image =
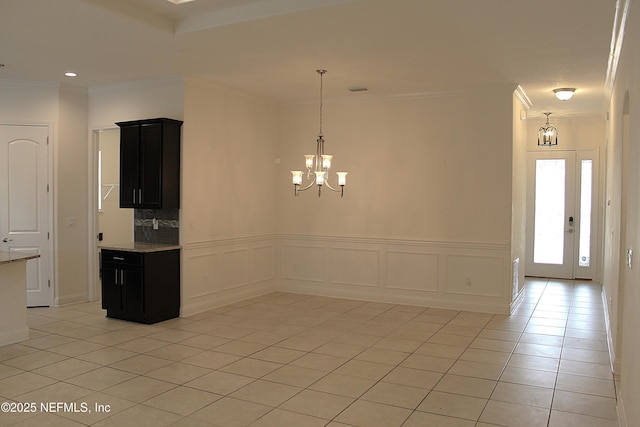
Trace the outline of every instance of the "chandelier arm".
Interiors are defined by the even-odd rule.
[[[331,191],[337,192],[341,191],[341,190],[334,188],[330,185],[328,181],[325,181],[324,186],[328,187]]]
[[[314,186],[315,182],[315,181],[316,180],[312,181],[306,186],[301,188],[299,187],[297,191],[299,192],[308,190],[309,189]]]

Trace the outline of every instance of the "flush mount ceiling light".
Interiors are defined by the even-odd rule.
[[[70,72],[65,72],[64,75],[68,77],[76,77],[78,73],[74,72],[68,71]]]
[[[547,115],[546,124],[539,128],[538,133],[538,146],[558,146],[558,129],[554,126],[549,124],[549,116],[553,113],[547,112],[543,114]]]
[[[558,88],[553,90],[553,91],[555,95],[558,100],[564,101],[568,100],[572,98],[576,90],[575,88]]]
[[[171,3],[176,4],[180,4],[190,2],[195,0],[166,0],[169,1]]]
[[[327,70],[320,69],[315,71],[320,75],[320,130],[317,138],[316,151],[315,155],[310,154],[305,156],[305,162],[307,170],[306,179],[309,183],[302,187],[304,178],[303,171],[291,171],[294,188],[294,194],[297,198],[299,192],[307,190],[315,184],[318,189],[318,197],[320,197],[323,185],[335,192],[340,192],[342,198],[344,187],[346,184],[346,176],[348,172],[337,172],[339,189],[332,187],[328,180],[328,172],[331,167],[332,155],[324,154],[324,139],[322,130],[323,110],[323,76]]]

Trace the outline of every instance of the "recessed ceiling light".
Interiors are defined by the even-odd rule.
[[[73,72],[65,72],[65,76],[70,77],[76,77],[77,75],[77,73]]]
[[[195,0],[166,0],[170,2],[170,3],[177,4],[185,3],[193,1]]]
[[[568,100],[572,98],[576,90],[575,88],[557,88],[559,89],[554,89],[553,91],[557,99],[564,101]]]

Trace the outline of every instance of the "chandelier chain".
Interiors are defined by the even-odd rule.
[[[323,126],[323,76],[325,72],[326,74],[326,70],[320,69],[316,71],[320,76],[320,95],[319,116],[320,120],[319,127],[319,136],[323,136],[322,128]]]

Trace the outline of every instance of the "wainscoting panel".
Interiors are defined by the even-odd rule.
[[[386,265],[387,275],[386,279],[387,287],[391,289],[420,291],[427,292],[438,292],[438,276],[439,272],[438,265],[438,253],[387,250],[386,253]]]
[[[504,263],[504,258],[499,256],[483,255],[446,255],[446,261],[447,269],[446,292],[453,294],[493,297],[501,297],[505,290],[503,285]]]
[[[282,244],[280,251],[280,274],[282,278],[290,280],[321,282],[325,282],[325,248],[321,246],[286,244]]]
[[[235,249],[222,251],[220,270],[220,280],[225,290],[234,288],[248,284],[249,252],[249,247],[244,247]]]
[[[380,252],[376,250],[356,248],[329,248],[330,257],[329,274],[331,283],[346,285],[369,286],[379,287],[380,271]]]
[[[273,243],[266,245],[253,247],[251,250],[251,255],[250,259],[251,263],[249,270],[251,273],[251,281],[255,283],[256,282],[272,281],[275,277],[275,245]]]
[[[181,315],[186,316],[268,293],[275,290],[275,257],[276,249],[274,236],[257,236],[184,244],[182,252]]]
[[[278,239],[278,266],[276,288],[281,291],[297,293],[444,308],[508,314],[511,308],[511,266],[509,245],[505,243],[452,242],[286,235],[279,235]]]

